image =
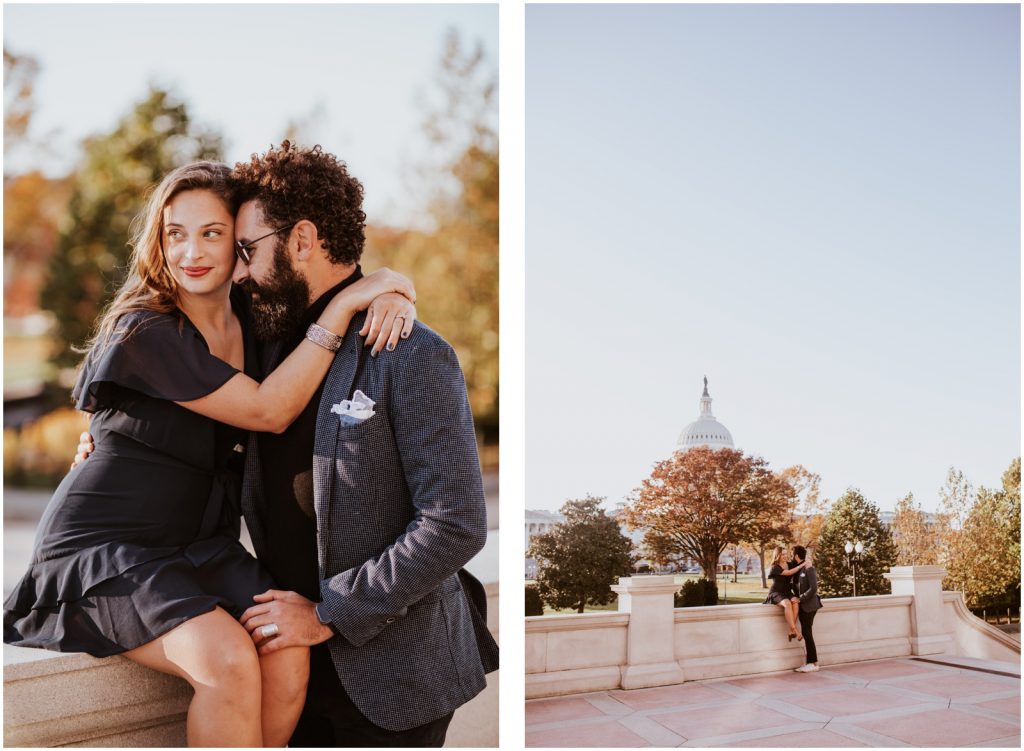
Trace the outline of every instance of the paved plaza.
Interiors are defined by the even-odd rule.
[[[1020,747],[1020,689],[1019,666],[937,655],[947,665],[903,658],[830,666],[812,674],[780,673],[692,682],[679,685],[629,691],[617,690],[527,701],[526,706],[526,745],[532,747],[909,747]]]

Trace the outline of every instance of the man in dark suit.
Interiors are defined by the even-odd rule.
[[[486,512],[473,425],[462,373],[452,347],[418,321],[405,341],[372,357],[358,336],[366,315],[357,316],[341,338],[309,328],[336,293],[362,276],[358,264],[363,245],[362,186],[333,155],[285,143],[235,168],[241,203],[235,228],[240,261],[234,280],[253,293],[253,327],[268,344],[262,356],[267,373],[307,337],[336,352],[334,364],[305,411],[281,434],[252,434],[247,451],[242,506],[256,554],[280,585],[241,618],[262,652],[292,646],[311,646],[311,674],[306,703],[290,746],[441,746],[455,710],[485,688],[485,672],[497,668],[497,649],[484,623],[486,600],[481,585],[462,569],[487,540]]]
[[[808,560],[806,548],[802,546],[795,546],[793,550],[794,558],[798,564],[807,561],[805,565],[795,577],[793,586],[795,595],[792,599],[799,604],[799,618],[802,634],[806,647],[806,661],[804,665],[795,669],[796,672],[806,673],[818,671],[818,659],[812,629],[815,614],[822,607],[821,600],[818,594],[818,585],[817,574],[812,562]]]

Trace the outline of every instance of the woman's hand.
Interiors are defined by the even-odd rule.
[[[404,297],[414,304],[416,300],[415,290],[411,280],[401,274],[385,267],[365,276],[361,279],[347,287],[333,299],[332,304],[337,301],[338,305],[351,313],[368,309],[373,300],[381,295],[389,293],[396,293]]]
[[[376,297],[369,305],[366,319],[362,328],[358,333],[366,338],[364,346],[372,346],[371,355],[376,356],[385,346],[388,351],[393,351],[400,338],[407,338],[412,330],[416,315],[415,305],[404,296],[393,291]]]
[[[73,469],[87,459],[94,449],[94,444],[91,434],[87,432],[82,432],[79,437],[80,444],[78,444],[77,451],[70,469]]]
[[[389,293],[396,293],[415,304],[415,290],[410,280],[404,276],[385,267],[348,286],[332,299],[318,320],[318,324],[335,334],[344,335],[353,316],[360,311],[367,310],[376,298]]]

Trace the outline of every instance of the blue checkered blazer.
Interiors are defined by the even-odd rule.
[[[454,351],[442,338],[420,322],[396,349],[371,358],[357,335],[365,315],[356,316],[327,376],[318,414],[313,462],[314,499],[322,602],[340,636],[328,640],[328,647],[341,682],[361,712],[376,725],[396,732],[425,724],[453,711],[485,688],[484,672],[496,666],[496,647],[485,627],[481,633],[476,599],[464,590],[470,580],[460,570],[483,546],[487,537],[486,510],[473,424],[463,377]],[[257,556],[265,549],[264,525],[256,513],[264,486],[254,436],[247,454],[242,506]],[[375,415],[359,425],[345,427],[330,409],[358,389],[375,401]]]

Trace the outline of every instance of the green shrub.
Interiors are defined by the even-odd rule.
[[[543,615],[543,603],[535,585],[527,585],[525,588],[525,616],[538,616]]]
[[[674,595],[674,607],[694,607],[718,604],[718,592],[716,584],[704,578],[687,580],[679,592]]]

